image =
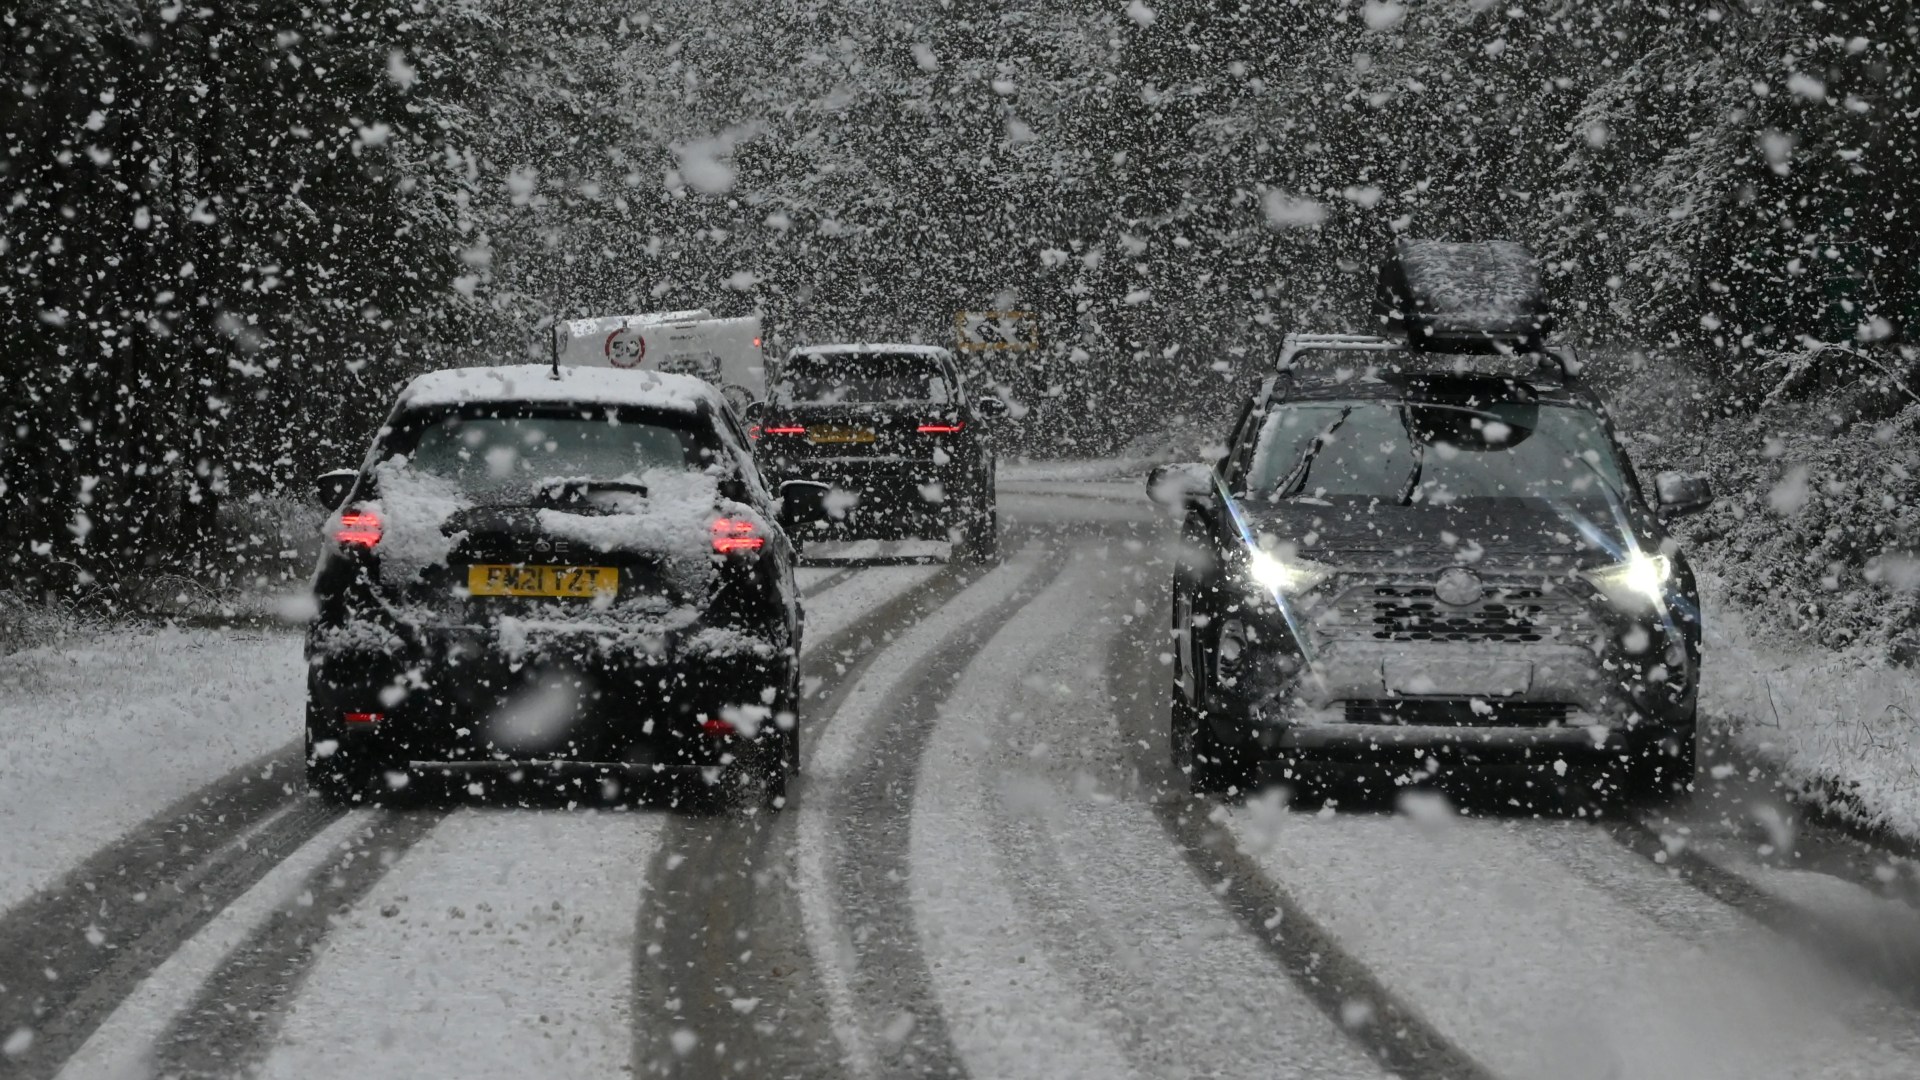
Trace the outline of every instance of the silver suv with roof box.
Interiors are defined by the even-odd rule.
[[[1334,772],[1380,791],[1503,765],[1542,771],[1555,784],[1591,765],[1603,774],[1600,787],[1647,795],[1687,791],[1694,773],[1701,623],[1693,575],[1664,520],[1705,507],[1712,495],[1703,478],[1663,473],[1650,493],[1638,481],[1600,399],[1580,382],[1576,354],[1546,341],[1542,318],[1513,318],[1514,297],[1531,302],[1525,282],[1472,308],[1472,274],[1422,281],[1419,247],[1402,246],[1390,299],[1410,332],[1403,338],[1340,334],[1288,336],[1273,373],[1246,402],[1215,466],[1162,466],[1148,480],[1156,499],[1185,507],[1173,593],[1172,755],[1200,790],[1245,789],[1263,780],[1314,781]],[[1448,302],[1470,311],[1464,319],[1434,309]]]

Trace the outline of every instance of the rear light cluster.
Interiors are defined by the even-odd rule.
[[[712,543],[715,552],[725,554],[743,551],[757,551],[763,548],[766,542],[755,523],[749,520],[721,518],[713,522],[711,527]]]
[[[964,429],[964,422],[955,422],[953,423],[923,423],[916,428],[918,432],[924,434],[947,434],[958,433]]]
[[[380,543],[383,531],[383,523],[378,513],[369,510],[343,512],[335,532],[335,539],[342,544],[372,549]]]

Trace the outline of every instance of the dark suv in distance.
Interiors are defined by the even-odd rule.
[[[995,496],[995,455],[986,420],[1005,414],[1005,404],[995,396],[970,394],[950,351],[939,347],[886,344],[808,346],[791,352],[773,374],[768,402],[752,414],[757,457],[772,481],[805,480],[830,485],[825,512],[830,521],[795,535],[795,540],[864,538],[952,540],[956,557],[987,562],[998,557],[998,523]]]
[[[1703,478],[1662,473],[1652,496],[1642,488],[1615,437],[1603,403],[1573,375],[1578,361],[1566,350],[1457,355],[1410,349],[1407,342],[1353,335],[1289,336],[1276,373],[1245,404],[1216,466],[1163,466],[1148,479],[1156,500],[1186,507],[1173,588],[1172,754],[1198,790],[1244,789],[1262,780],[1315,781],[1331,771],[1380,791],[1500,765],[1542,770],[1548,783],[1574,782],[1568,769],[1598,765],[1601,788],[1648,795],[1687,791],[1694,773],[1701,622],[1693,575],[1662,519],[1706,506],[1712,495]]]
[[[739,421],[713,388],[693,377],[595,368],[507,366],[439,371],[419,377],[402,393],[361,468],[322,477],[322,500],[339,508],[313,582],[318,610],[308,636],[307,762],[310,785],[330,801],[351,801],[386,794],[425,772],[576,785],[678,773],[715,785],[757,782],[770,805],[779,805],[798,762],[798,655],[802,623],[789,546]]]

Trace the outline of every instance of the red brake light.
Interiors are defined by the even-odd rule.
[[[348,711],[343,713],[343,721],[348,724],[373,724],[381,722],[384,718],[384,714],[377,712],[362,712]]]
[[[763,434],[778,435],[804,435],[807,429],[800,425],[776,425],[774,426],[767,426],[761,429]]]
[[[934,423],[924,423],[918,426],[917,432],[927,434],[948,434],[960,432],[964,427],[964,422],[955,422],[950,424]]]
[[[371,549],[379,544],[382,536],[382,520],[375,511],[348,511],[341,515],[334,539],[343,544]]]
[[[722,518],[715,521],[711,527],[713,549],[718,553],[728,554],[738,551],[754,551],[762,549],[765,544],[765,538],[757,534],[757,526],[752,522],[747,520]]]
[[[731,723],[723,719],[710,717],[702,720],[701,727],[703,732],[712,736],[729,736],[735,734],[735,728]]]

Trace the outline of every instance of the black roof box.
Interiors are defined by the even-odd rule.
[[[1460,243],[1402,238],[1396,241],[1394,252],[1381,266],[1374,311],[1391,333],[1405,333],[1410,347],[1418,350],[1456,352],[1538,351],[1555,323],[1538,264],[1522,244],[1501,240]]]

